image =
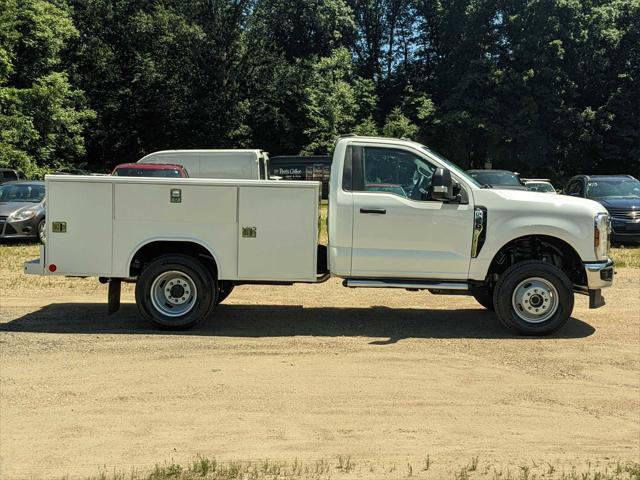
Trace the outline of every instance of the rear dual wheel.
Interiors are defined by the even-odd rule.
[[[142,316],[160,328],[172,330],[176,330],[189,328],[210,315],[218,300],[218,283],[210,272],[197,260],[192,257],[184,255],[165,255],[156,259],[145,268],[137,280],[135,292],[137,306]]]

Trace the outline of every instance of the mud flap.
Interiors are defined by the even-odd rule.
[[[605,300],[601,293],[601,289],[596,289],[594,290],[589,290],[589,309],[593,309],[601,307],[605,305]]]
[[[113,278],[109,280],[108,287],[108,315],[111,315],[115,313],[120,309],[121,287],[121,279]]]

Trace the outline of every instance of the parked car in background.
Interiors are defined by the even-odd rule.
[[[5,168],[0,168],[0,184],[12,181],[18,181],[16,180],[24,179],[24,175],[20,172],[13,169]]]
[[[237,150],[170,150],[154,152],[140,159],[137,163],[152,164],[176,164],[184,166],[188,170],[190,178],[240,179],[267,179],[269,170],[269,160],[267,152],[256,149],[241,149]]]
[[[527,190],[527,188],[516,173],[505,170],[483,170],[479,169],[475,170],[466,170],[469,175],[482,185],[488,185],[497,188],[504,189]]]
[[[528,190],[537,192],[546,193],[556,194],[557,192],[553,185],[551,184],[550,180],[546,179],[521,179],[524,183]]]
[[[115,167],[112,173],[115,176],[140,177],[182,178],[188,178],[189,176],[188,172],[182,165],[172,164],[154,164],[132,163],[125,164],[121,164]]]
[[[621,243],[628,242],[640,242],[640,181],[629,175],[577,175],[570,179],[563,193],[572,196],[591,199],[599,202],[607,209],[611,217],[612,241]]]
[[[45,217],[45,183],[40,181],[17,181],[0,184],[0,240],[21,239],[30,238],[39,239],[43,244],[46,240]]]

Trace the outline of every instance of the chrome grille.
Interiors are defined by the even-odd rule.
[[[612,217],[626,219],[626,220],[640,218],[640,210],[637,209],[635,210],[627,208],[608,208],[609,211]]]

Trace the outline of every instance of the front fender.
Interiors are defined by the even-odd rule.
[[[578,254],[583,261],[591,261],[596,260],[593,245],[593,225],[585,221],[583,217],[574,218],[570,217],[551,218],[547,215],[539,214],[520,215],[507,218],[501,217],[492,219],[489,211],[486,240],[478,256],[471,260],[469,278],[480,281],[485,279],[492,261],[498,252],[507,244],[519,238],[534,235],[552,237],[563,241],[571,246]]]

